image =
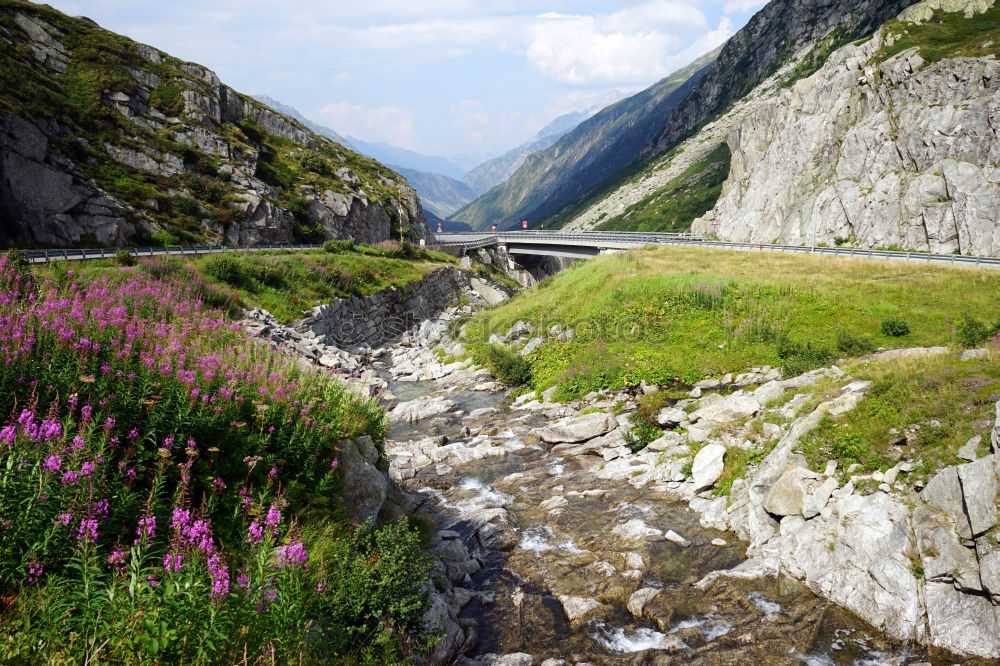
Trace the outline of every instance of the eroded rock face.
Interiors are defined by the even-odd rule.
[[[184,198],[184,233],[193,233],[208,242],[246,245],[295,242],[305,235],[376,242],[396,237],[402,228],[410,241],[431,237],[416,192],[388,170],[369,168],[349,157],[346,147],[326,143],[301,124],[223,85],[215,73],[200,65],[182,62],[153,48],[120,38],[137,62],[104,52],[110,64],[131,75],[113,89],[98,91],[102,108],[85,112],[65,104],[40,115],[27,104],[14,100],[0,116],[0,245],[64,247],[80,243],[122,246],[163,231],[180,234],[162,208]],[[25,76],[43,77],[61,87],[76,38],[94,30],[92,22],[61,16],[58,29],[42,18],[56,11],[46,7],[12,8],[5,12],[0,43],[10,57],[19,60]],[[327,190],[319,191],[302,178],[288,182],[268,173],[269,151],[266,135],[290,142],[290,158],[310,150],[322,164],[311,170],[324,173]],[[97,134],[91,129],[96,118],[109,112],[117,121],[98,120],[106,127],[122,126],[120,132]],[[118,171],[112,180],[95,168],[106,162]],[[164,94],[166,70],[174,92]],[[356,174],[343,164],[349,162],[362,173]]]
[[[376,518],[386,500],[389,482],[386,475],[377,468],[378,453],[369,437],[362,437],[352,442],[344,442],[339,460],[342,471],[344,488],[343,493],[345,505],[354,521],[360,523]]]
[[[733,154],[730,176],[714,209],[692,225],[695,232],[716,233],[722,240],[807,245],[814,243],[833,244],[836,237],[862,248],[900,246],[928,252],[999,255],[1000,241],[995,212],[1000,206],[1000,152],[994,134],[1000,115],[995,99],[1000,62],[992,58],[953,58],[929,64],[911,49],[879,63],[877,54],[889,38],[885,28],[865,43],[848,45],[835,52],[818,72],[758,105],[731,133],[728,141]],[[923,2],[903,14],[910,21],[932,12],[933,3]],[[945,10],[978,12],[987,4],[951,3]]]

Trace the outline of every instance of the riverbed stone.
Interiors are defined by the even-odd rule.
[[[722,444],[712,443],[702,448],[695,456],[692,465],[692,474],[695,492],[713,485],[721,476],[724,466],[724,457],[726,449]]]
[[[952,584],[929,581],[925,585],[924,594],[931,645],[958,653],[969,654],[989,659],[1000,659],[1000,620],[997,613],[997,607],[993,606],[987,598],[957,591]]]
[[[648,603],[662,592],[661,588],[646,587],[635,591],[629,598],[627,603],[627,607],[629,611],[634,617],[639,618],[643,617],[643,610],[647,603]]]
[[[596,609],[600,604],[597,600],[583,597],[579,597],[567,595],[558,595],[558,599],[562,605],[565,613],[570,622],[574,622],[584,617]]]
[[[455,402],[443,397],[413,400],[399,403],[389,413],[390,420],[412,423],[450,411],[456,406]]]
[[[550,426],[540,429],[538,433],[542,440],[548,443],[577,442],[585,441],[604,434],[617,427],[617,422],[613,416],[604,412],[596,412],[586,415],[564,419]]]
[[[664,537],[664,531],[648,526],[642,519],[631,519],[625,523],[616,526],[612,529],[612,533],[623,538],[641,540],[645,539],[652,540],[662,540]]]

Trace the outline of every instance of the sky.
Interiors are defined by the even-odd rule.
[[[468,167],[522,143],[558,115],[589,108],[613,91],[624,93],[641,90],[724,42],[768,0],[496,0],[489,2],[465,0],[47,0],[53,6],[70,15],[89,17],[108,29],[214,70],[225,83],[244,93],[268,96],[295,107],[307,117],[345,135],[450,158]]]

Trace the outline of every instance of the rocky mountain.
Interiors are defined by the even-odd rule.
[[[495,222],[503,228],[511,228],[523,219],[538,220],[554,212],[575,198],[581,196],[619,171],[637,157],[646,145],[658,135],[671,109],[682,100],[709,67],[717,54],[713,52],[639,93],[607,107],[563,136],[547,149],[532,153],[507,181],[493,188],[468,206],[454,214],[451,219],[468,223],[475,228],[482,228]]]
[[[417,194],[396,174],[380,164],[316,134],[298,122],[222,84],[213,72],[100,28],[88,19],[72,18],[46,6],[18,0],[6,0],[0,10],[0,246],[53,246],[212,242],[243,244],[298,241],[345,237],[372,242],[396,236],[401,228],[414,239],[428,235]]]
[[[557,206],[536,207],[550,217],[542,222],[548,227],[592,228],[599,225],[611,228],[681,229],[713,205],[721,189],[720,174],[728,170],[728,155],[718,149],[729,126],[718,122],[746,99],[760,96],[763,89],[779,88],[818,69],[835,48],[867,36],[914,0],[879,2],[839,0],[772,0],[726,43],[702,70],[674,94],[670,104],[659,111],[651,137],[631,154],[626,164],[610,164],[601,176],[567,184],[555,191],[577,190],[575,198],[556,197]],[[709,130],[708,141],[683,151],[679,146],[699,132]],[[537,199],[531,192],[519,195],[518,199],[530,202]],[[581,161],[595,159],[598,154],[580,156]]]
[[[536,133],[530,140],[500,156],[487,161],[470,170],[463,179],[475,192],[478,197],[493,187],[504,182],[512,176],[530,154],[548,148],[564,135],[576,128],[579,124],[607,106],[621,99],[624,95],[618,91],[613,91],[607,95],[597,104],[586,110],[563,114],[552,121]]]
[[[318,135],[326,137],[336,142],[349,149],[357,151],[356,147],[351,144],[347,139],[333,129],[315,122],[308,119],[296,108],[279,101],[266,95],[255,95],[254,99],[286,116],[299,122]]]
[[[406,178],[407,182],[417,190],[425,210],[433,212],[438,217],[444,218],[476,198],[476,195],[472,188],[464,182],[436,173],[425,172],[397,166],[392,166],[396,171]]]
[[[727,240],[904,248],[941,253],[1000,255],[1000,156],[997,78],[1000,73],[1000,9],[990,0],[945,3],[929,0],[910,7],[863,43],[849,44],[833,53],[816,73],[759,102],[727,136],[733,155],[731,172],[714,209],[692,226],[697,231],[706,231],[716,219],[718,236]]]
[[[464,177],[466,170],[445,157],[424,155],[414,151],[401,148],[382,142],[369,142],[353,137],[347,137],[348,142],[358,151],[384,164],[392,164],[401,167],[424,172],[441,174],[454,179],[460,179]]]

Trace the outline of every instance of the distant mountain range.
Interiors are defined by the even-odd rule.
[[[329,138],[349,148],[388,165],[405,177],[418,193],[425,210],[440,219],[446,218],[513,174],[530,154],[549,147],[565,134],[608,104],[620,99],[624,93],[613,91],[607,95],[596,105],[584,111],[568,113],[558,117],[543,128],[530,140],[498,157],[484,162],[467,173],[462,167],[444,157],[429,156],[383,143],[368,142],[352,136],[344,136],[330,128],[310,120],[295,108],[265,95],[257,95],[255,99],[297,120],[316,133]]]

